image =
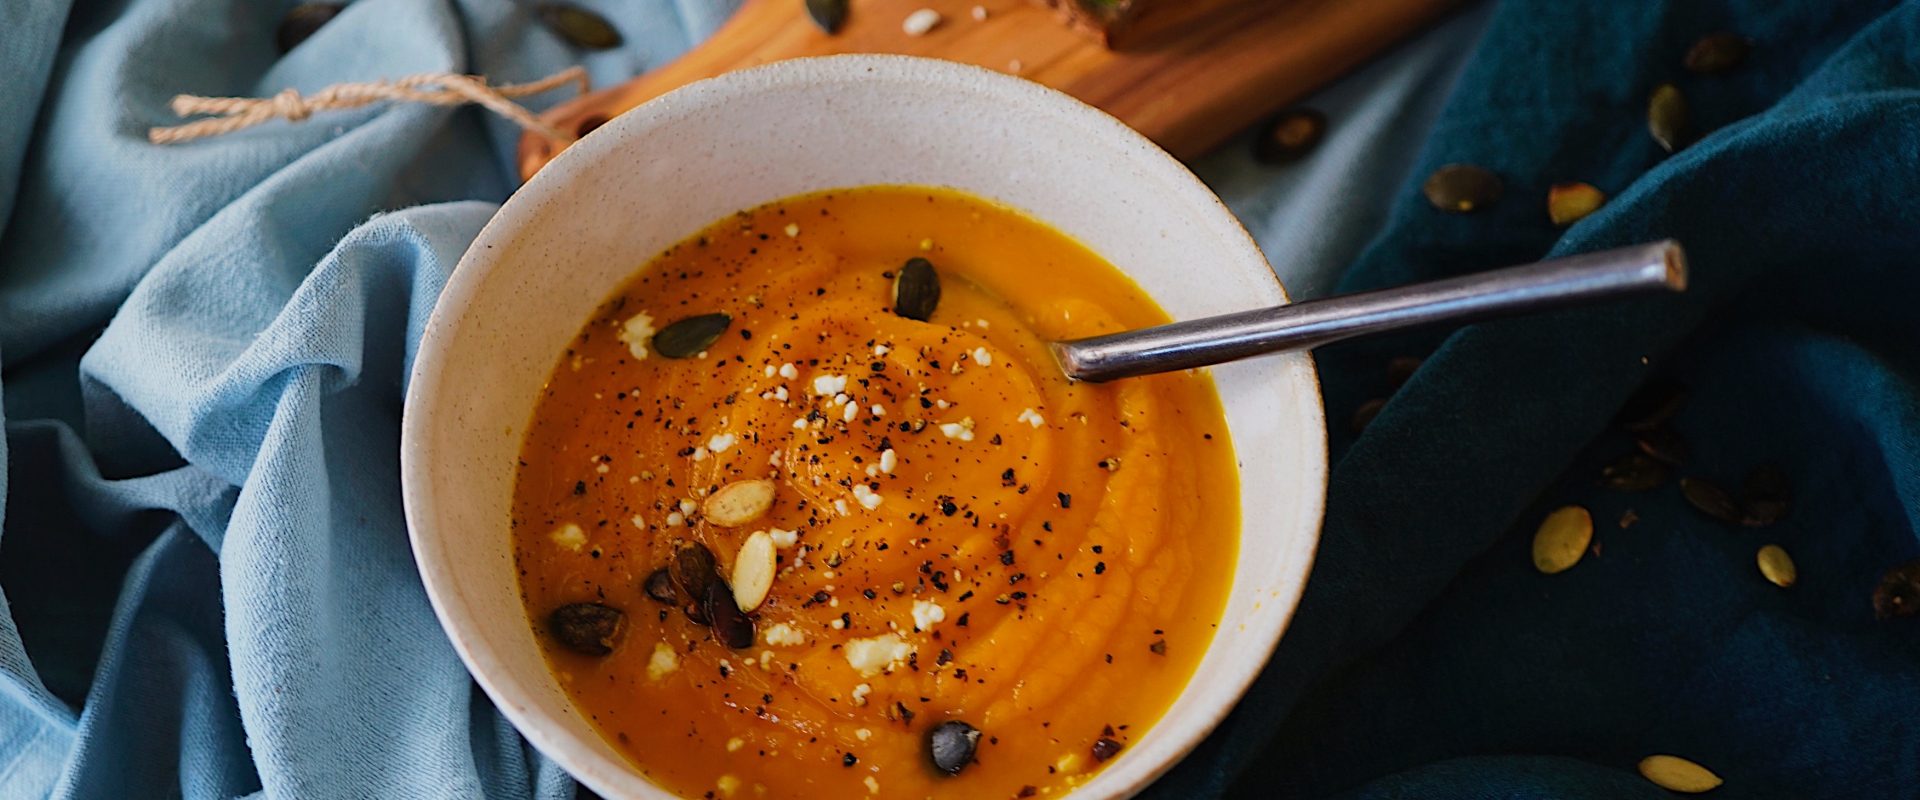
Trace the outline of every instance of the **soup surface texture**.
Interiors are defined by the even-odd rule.
[[[524,443],[513,504],[512,535],[526,608],[553,670],[580,710],[651,779],[687,797],[992,798],[1060,795],[1127,751],[1177,697],[1213,636],[1232,578],[1239,525],[1238,481],[1220,403],[1207,375],[1185,372],[1098,385],[1067,382],[1043,343],[1168,321],[1142,290],[1095,253],[1020,212],[947,189],[868,187],[794,197],[730,216],[658,256],[597,310],[561,358],[542,394]]]

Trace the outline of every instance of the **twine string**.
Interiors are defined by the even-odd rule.
[[[536,81],[492,87],[482,76],[447,73],[422,74],[392,80],[332,85],[306,97],[290,87],[269,98],[206,97],[180,94],[172,99],[171,108],[179,116],[209,115],[202,119],[175,126],[149,128],[148,139],[154,144],[171,144],[235,132],[276,119],[298,122],[308,119],[314,112],[356,108],[383,101],[413,102],[442,106],[476,103],[561,145],[571,143],[577,137],[548,125],[512,99],[546,92],[571,83],[583,94],[590,88],[584,67],[574,66]]]

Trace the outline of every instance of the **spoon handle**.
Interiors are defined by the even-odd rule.
[[[1056,358],[1069,378],[1093,382],[1207,366],[1284,350],[1308,349],[1356,336],[1443,322],[1462,322],[1660,291],[1684,291],[1688,277],[1684,254],[1677,241],[1664,241],[1590,253],[1401,287],[1328,298],[1052,344]]]

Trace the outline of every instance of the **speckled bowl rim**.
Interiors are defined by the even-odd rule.
[[[586,786],[607,797],[675,797],[632,764],[602,756],[566,734],[531,688],[500,676],[508,672],[469,626],[455,600],[463,592],[449,576],[430,566],[443,562],[444,538],[431,534],[435,510],[427,448],[435,397],[420,388],[439,386],[451,330],[501,261],[490,261],[494,249],[505,250],[511,219],[567,190],[564,177],[574,162],[590,163],[612,153],[614,136],[586,137],[559,155],[508,199],[483,228],[455,268],[425,327],[410,376],[403,414],[401,447],[403,498],[413,553],[431,604],[451,644],[479,686],[525,738]],[[617,117],[602,127],[655,125],[746,93],[822,80],[843,81],[862,73],[998,94],[1010,103],[1037,105],[1132,153],[1142,171],[1152,173],[1184,196],[1177,198],[1219,213],[1243,245],[1258,254],[1258,245],[1228,208],[1186,166],[1117,119],[1070,96],[1030,81],[966,64],[908,56],[851,54],[784,60],[684,85]],[[1126,798],[1140,792],[1183,760],[1231,711],[1262,672],[1296,612],[1316,556],[1323,522],[1328,472],[1324,401],[1316,368],[1309,352],[1289,355],[1303,360],[1304,388],[1311,400],[1302,411],[1312,418],[1297,434],[1316,438],[1303,444],[1318,453],[1304,478],[1316,485],[1300,492],[1311,527],[1292,546],[1300,568],[1288,591],[1270,598],[1282,611],[1265,615],[1236,635],[1258,637],[1263,657],[1231,663],[1223,672],[1231,687],[1224,700],[1170,734],[1163,730],[1183,702],[1177,701],[1151,727],[1158,734],[1175,736],[1174,744],[1161,759],[1122,758],[1064,797],[1079,800]],[[1269,268],[1273,297],[1251,299],[1286,303],[1285,288]],[[1217,630],[1208,649],[1230,633]],[[628,792],[637,777],[639,794]],[[1242,493],[1250,488],[1242,472]]]

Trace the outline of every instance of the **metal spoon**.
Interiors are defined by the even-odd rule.
[[[1351,337],[1442,322],[1462,322],[1661,291],[1684,292],[1688,274],[1683,251],[1677,241],[1663,241],[1579,255],[1396,288],[1328,298],[1052,344],[1051,349],[1068,378],[1093,382],[1200,367],[1286,350],[1309,349]]]

